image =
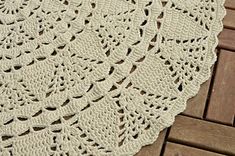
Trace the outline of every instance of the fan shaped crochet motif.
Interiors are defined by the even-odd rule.
[[[120,156],[133,155],[139,151],[142,146],[153,143],[157,138],[159,132],[173,123],[174,117],[185,109],[186,101],[197,93],[201,84],[210,77],[210,68],[216,59],[215,48],[218,44],[217,35],[222,29],[222,19],[225,15],[224,0],[0,0],[0,156],[7,156],[89,156]]]

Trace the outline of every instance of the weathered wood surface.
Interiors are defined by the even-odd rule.
[[[226,9],[227,13],[223,21],[224,27],[232,29],[235,29],[235,20],[230,20],[234,18],[235,18],[235,10],[227,9],[227,11]],[[234,1],[235,3],[235,0]]]
[[[207,81],[202,85],[201,86],[199,93],[194,97],[188,100],[186,108],[186,110],[182,113],[189,116],[200,118],[203,118],[204,111],[206,106],[206,102],[208,94],[210,84],[211,80],[210,78],[208,81]]]
[[[181,142],[190,145],[201,148],[229,154],[234,154],[235,156],[235,128],[233,127],[223,125],[211,122],[201,120],[183,116],[178,116],[175,122],[170,131],[169,137],[168,138],[169,140]]]
[[[230,50],[235,51],[235,30],[224,28],[222,32],[220,33],[219,38],[219,48],[226,49]]]
[[[225,3],[225,7],[230,9],[234,9],[235,11],[235,0],[226,0]]]
[[[224,156],[226,155],[219,154],[212,152],[211,152],[204,150],[192,147],[179,144],[171,143],[172,142],[167,142],[166,147],[166,149],[164,153],[164,156]]]
[[[235,53],[233,52],[228,51],[224,50],[221,50],[219,58],[218,65],[216,72],[213,88],[210,100],[206,118],[215,121],[221,122],[226,124],[233,125],[234,121],[235,111],[235,63]]]

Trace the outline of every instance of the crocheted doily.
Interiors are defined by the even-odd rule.
[[[210,77],[210,68],[216,59],[215,48],[218,43],[217,35],[222,29],[222,19],[225,15],[224,0],[0,0],[0,156],[7,156],[78,156],[105,156],[120,156],[133,155],[139,151],[142,146],[153,143],[157,138],[159,132],[173,123],[174,117],[185,109],[186,101],[197,93],[201,84]]]

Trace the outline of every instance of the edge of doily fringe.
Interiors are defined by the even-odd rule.
[[[218,5],[217,14],[217,18],[214,23],[212,27],[212,30],[210,38],[214,39],[214,42],[212,48],[210,52],[212,56],[212,60],[208,62],[205,63],[208,72],[206,73],[200,73],[202,74],[198,76],[198,83],[194,85],[197,87],[193,89],[194,91],[187,98],[184,102],[179,102],[172,107],[170,111],[160,118],[158,124],[159,127],[154,127],[150,130],[150,134],[154,134],[153,135],[149,135],[144,138],[141,143],[138,147],[135,146],[136,142],[129,146],[128,147],[134,146],[133,150],[129,153],[125,153],[125,155],[133,155],[139,152],[142,147],[148,145],[153,144],[155,140],[156,141],[158,137],[160,132],[166,128],[171,126],[174,122],[177,115],[181,113],[186,109],[187,101],[191,98],[197,95],[202,84],[207,81],[210,77],[212,72],[211,69],[217,59],[217,55],[215,52],[216,48],[218,44],[218,37],[219,33],[223,30],[223,23],[222,21],[226,14],[226,10],[224,6],[225,0],[217,0]]]

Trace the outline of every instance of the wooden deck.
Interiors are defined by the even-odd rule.
[[[227,14],[224,20],[224,29],[219,36],[219,44],[217,49],[218,53],[218,59],[213,68],[213,73],[209,81],[203,84],[197,96],[189,100],[188,103],[187,108],[184,113],[176,117],[176,120],[173,126],[163,131],[157,140],[154,144],[143,147],[135,156],[235,156],[235,0],[226,0],[226,5]]]

